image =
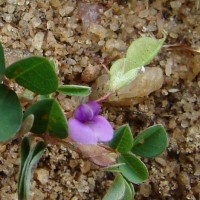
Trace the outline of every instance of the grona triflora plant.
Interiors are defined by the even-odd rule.
[[[103,200],[133,200],[135,192],[133,185],[143,183],[148,177],[148,169],[139,157],[145,157],[149,158],[154,157],[162,153],[166,148],[168,144],[168,139],[167,134],[163,126],[159,124],[150,127],[139,134],[135,139],[128,124],[123,125],[115,131],[107,119],[101,115],[101,108],[100,103],[106,100],[111,95],[134,80],[138,73],[142,73],[141,69],[155,57],[163,45],[165,38],[161,39],[157,39],[146,37],[142,37],[131,43],[128,49],[125,57],[115,61],[112,65],[109,71],[110,79],[108,93],[100,99],[91,101],[81,105],[77,108],[73,117],[69,119],[67,119],[58,101],[53,97],[52,93],[58,92],[73,96],[86,96],[90,95],[91,91],[90,87],[74,85],[60,85],[55,71],[56,65],[53,61],[43,57],[35,56],[30,57],[17,61],[6,68],[3,48],[0,44],[0,142],[5,142],[19,137],[23,138],[21,144],[21,164],[18,182],[18,200],[29,200],[30,180],[33,167],[42,156],[49,142],[53,140],[54,142],[61,143],[81,153],[86,152],[85,147],[89,156],[93,152],[93,148],[98,148],[99,153],[103,155],[97,159],[92,161],[101,166],[106,170],[115,173],[115,178],[113,184],[104,196]],[[36,100],[26,109],[21,107],[20,99],[13,88],[9,88],[9,79],[13,80],[25,89],[35,93]],[[32,144],[34,137],[40,138],[36,143]]]

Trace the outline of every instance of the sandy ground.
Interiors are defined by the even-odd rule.
[[[133,106],[128,100],[122,101],[120,106],[108,103],[104,104],[103,114],[117,127],[125,123],[129,123],[135,135],[145,128],[156,123],[162,123],[167,129],[170,140],[168,150],[156,159],[144,159],[150,174],[150,179],[140,186],[135,186],[137,192],[136,199],[161,200],[196,200],[200,199],[200,108],[200,12],[194,0],[185,0],[169,1],[165,0],[145,1],[130,0],[128,4],[124,1],[104,0],[79,1],[73,0],[49,0],[43,1],[7,0],[0,0],[0,40],[6,49],[7,63],[11,63],[17,59],[33,54],[46,56],[55,59],[58,64],[58,72],[61,84],[82,84],[92,86],[102,74],[107,74],[102,65],[103,64],[109,68],[112,62],[118,58],[123,57],[131,41],[144,35],[158,38],[162,38],[162,30],[165,29],[168,33],[165,46],[160,53],[148,67],[157,67],[163,70],[164,82],[160,89],[152,93]],[[45,199],[60,200],[79,200],[86,199],[100,200],[112,182],[113,174],[100,171],[97,166],[65,147],[58,145],[49,145],[45,154],[34,171],[30,199],[41,200]],[[19,162],[19,150],[20,140],[17,139],[7,144],[0,144],[0,200],[18,199],[16,194]],[[88,100],[62,95],[57,96],[67,115],[71,116],[78,103]],[[177,46],[169,48],[169,44]],[[100,94],[94,90],[95,95]],[[27,106],[25,101],[23,106]]]

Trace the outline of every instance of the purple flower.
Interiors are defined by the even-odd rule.
[[[114,132],[112,127],[110,123],[107,120],[107,119],[100,115],[99,114],[101,110],[101,109],[100,105],[96,102],[95,101],[91,101],[86,104],[81,104],[77,109],[75,113],[75,117],[70,119],[69,120],[68,125],[69,123],[69,134],[72,139],[77,142],[83,144],[97,144],[97,142],[106,142],[110,141],[113,137]]]

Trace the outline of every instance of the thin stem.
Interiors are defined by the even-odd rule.
[[[110,74],[110,72],[108,68],[107,68],[105,64],[101,64],[104,69],[105,69],[108,74]]]
[[[111,152],[118,154],[117,150],[113,149],[109,146],[104,144],[98,144],[98,146],[102,147]]]
[[[60,144],[71,149],[72,150],[80,154],[81,154],[81,151],[77,148],[75,143],[74,143],[69,139],[68,138],[64,139],[60,139],[48,134],[38,135],[34,134],[34,137],[38,137],[43,139],[47,144],[56,145],[56,144]]]
[[[106,65],[104,63],[103,65],[104,59],[100,59],[99,62],[101,65],[109,75],[110,73],[110,72]]]
[[[95,101],[99,103],[100,103],[108,99],[113,93],[112,92],[108,92],[107,94],[100,98]]]
[[[82,155],[82,153],[78,148],[76,144],[76,143],[73,142],[68,139],[57,139],[57,143],[62,144],[64,146],[69,148],[77,153]]]
[[[200,48],[193,48],[189,46],[182,44],[171,44],[167,45],[164,45],[162,46],[168,50],[176,50],[185,51],[189,51],[197,53],[200,53]]]

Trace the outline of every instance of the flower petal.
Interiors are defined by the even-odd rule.
[[[69,136],[75,141],[82,144],[97,144],[98,140],[97,136],[96,135],[92,129],[86,124],[85,124],[74,118],[70,118],[68,122],[69,128]]]
[[[92,120],[94,116],[93,110],[92,109],[89,105],[85,104],[81,104],[77,109],[75,113],[75,118],[81,122],[84,122]]]
[[[92,122],[93,123],[89,122],[85,123],[93,130],[93,134],[95,134],[99,142],[106,142],[110,141],[113,137],[114,133],[114,131],[111,125],[105,117],[99,115],[95,117],[94,118]]]
[[[87,103],[88,107],[89,105],[92,110],[93,112],[94,117],[95,116],[96,116],[100,113],[101,109],[101,106],[95,101],[91,101]]]

